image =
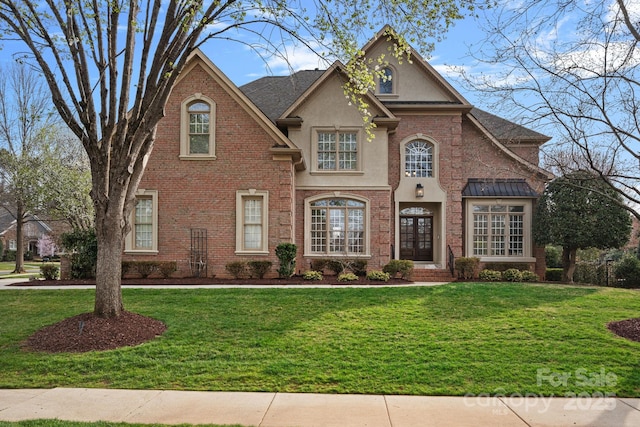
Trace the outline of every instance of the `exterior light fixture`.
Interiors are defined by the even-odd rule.
[[[415,194],[416,198],[420,198],[424,197],[424,188],[422,184],[418,183],[416,186]]]

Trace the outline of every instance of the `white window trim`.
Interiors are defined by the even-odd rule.
[[[182,160],[216,160],[215,149],[216,114],[216,105],[214,101],[201,93],[197,93],[183,100],[181,106],[180,133],[180,154],[179,158]],[[209,140],[209,152],[202,154],[191,154],[189,140],[189,117],[188,106],[195,101],[199,101],[207,103],[210,107]]]
[[[363,175],[363,161],[361,128],[352,127],[315,127],[311,129],[312,149],[312,160],[311,173],[315,175],[322,175],[326,174],[331,175]],[[318,168],[318,133],[333,133],[337,134],[342,133],[356,133],[357,165],[356,169],[350,170],[344,170],[340,169],[328,170]],[[335,144],[339,144],[338,139]],[[335,162],[339,162],[337,158]]]
[[[470,198],[466,200],[466,214],[465,223],[466,227],[465,238],[465,252],[467,257],[479,257],[481,262],[535,262],[536,260],[532,253],[533,247],[531,230],[532,226],[532,199],[520,199],[506,198],[502,199]],[[480,256],[474,255],[474,243],[473,236],[474,230],[473,217],[474,219],[473,206],[487,206],[499,205],[512,206],[524,206],[523,218],[524,238],[522,256],[489,256]]]
[[[236,247],[235,254],[240,255],[269,255],[269,249],[268,241],[269,231],[269,192],[255,189],[250,189],[246,190],[240,190],[236,191]],[[243,202],[244,198],[262,198],[262,248],[258,249],[244,250],[244,210]]]
[[[353,258],[367,259],[371,259],[370,244],[371,237],[370,220],[370,207],[371,201],[363,197],[351,194],[344,194],[340,192],[334,192],[313,196],[305,199],[304,204],[304,258],[344,258],[355,259]],[[327,199],[337,199],[335,198],[345,199],[349,199],[365,203],[364,214],[365,225],[364,230],[365,235],[364,242],[364,251],[362,254],[346,253],[317,253],[311,251],[311,204],[316,201]]]
[[[135,249],[135,236],[133,228],[134,228],[135,214],[135,204],[130,215],[130,224],[132,225],[131,230],[127,235],[125,239],[125,254],[148,255],[154,255],[158,253],[158,194],[157,190],[151,190],[139,189],[136,193],[136,198],[141,197],[150,197],[152,201],[152,210],[153,208],[152,217],[152,245],[151,249]]]
[[[14,251],[17,250],[17,240],[13,239],[10,239],[8,243],[8,250]]]

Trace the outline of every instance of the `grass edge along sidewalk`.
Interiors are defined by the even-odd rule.
[[[40,327],[92,309],[92,290],[4,291],[0,315],[5,321],[0,326],[0,388],[96,387],[107,388],[333,393],[434,395],[527,394],[552,396],[591,395],[640,396],[639,344],[619,337],[607,330],[607,322],[640,316],[640,301],[637,291],[605,288],[518,284],[458,283],[438,287],[346,289],[230,289],[208,290],[184,289],[123,289],[126,309],[164,321],[169,328],[161,338],[136,347],[80,354],[46,354],[25,352],[19,344]]]

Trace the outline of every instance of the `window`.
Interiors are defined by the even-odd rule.
[[[308,250],[311,254],[325,254],[364,255],[366,251],[366,230],[365,225],[366,205],[364,201],[342,198],[314,200],[309,205],[309,224],[310,230]]]
[[[125,252],[146,253],[157,253],[158,213],[157,192],[152,190],[139,190],[136,196],[136,203],[131,216],[131,231],[125,241]]]
[[[393,94],[393,71],[390,67],[385,67],[382,71],[382,75],[379,79],[379,94]]]
[[[180,158],[192,160],[215,159],[215,103],[210,99],[200,94],[196,94],[184,100],[182,104],[181,127],[181,141]]]
[[[17,241],[13,239],[12,238],[9,242],[8,249],[14,251],[18,250],[17,249]]]
[[[473,256],[523,257],[525,253],[524,241],[525,235],[524,206],[520,205],[509,206],[505,205],[473,205]]]
[[[323,131],[317,133],[317,170],[324,171],[357,171],[359,167],[358,160],[358,143],[357,132],[327,132]]]
[[[251,189],[244,191],[244,190],[236,192],[236,213],[237,217],[236,226],[236,253],[248,253],[252,254],[261,253],[268,254],[268,192]]]
[[[405,145],[405,177],[433,177],[433,154],[434,148],[432,144],[423,140],[415,140]]]

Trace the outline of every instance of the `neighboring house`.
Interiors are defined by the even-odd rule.
[[[51,253],[41,253],[45,248],[42,242],[50,240],[52,230],[49,225],[34,215],[28,214],[23,225],[23,233],[24,251],[38,256],[45,255],[51,255]],[[2,242],[4,251],[17,251],[17,246],[16,223],[15,213],[0,207],[0,239]],[[47,248],[51,248],[50,244]]]
[[[201,274],[225,276],[225,263],[241,260],[266,259],[278,264],[273,250],[281,241],[298,244],[297,271],[309,270],[311,261],[320,258],[359,258],[367,260],[369,269],[379,269],[393,258],[414,259],[418,268],[450,279],[449,266],[452,257],[477,256],[484,262],[525,263],[544,277],[544,251],[534,245],[531,233],[531,219],[537,197],[552,176],[538,166],[538,150],[548,137],[473,107],[415,51],[411,62],[392,59],[385,71],[390,78],[379,83],[375,92],[365,96],[375,124],[373,141],[367,141],[361,113],[346,100],[342,88],[345,77],[342,65],[337,61],[327,70],[301,71],[287,77],[266,77],[238,88],[206,57],[197,50],[172,90],[140,188],[125,251],[125,260],[178,260],[179,275]],[[390,43],[382,31],[363,48],[373,58],[387,51]]]

